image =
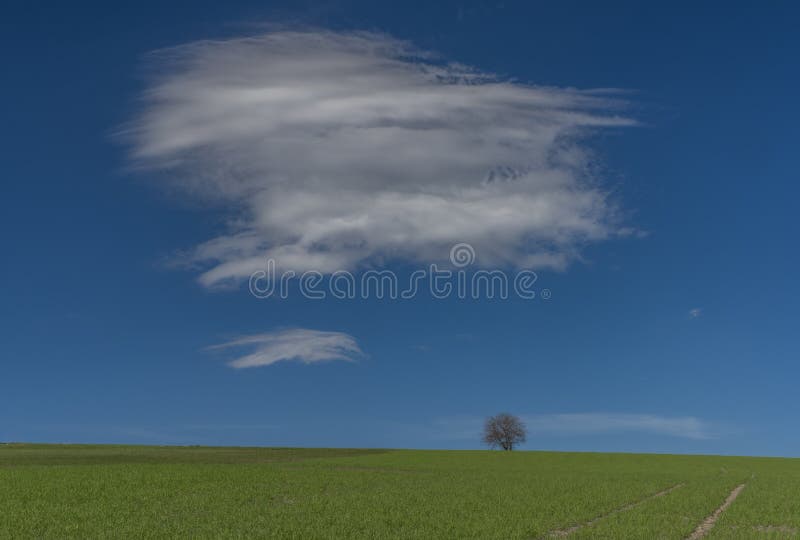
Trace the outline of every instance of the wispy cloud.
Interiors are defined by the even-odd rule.
[[[616,208],[597,181],[596,166],[585,136],[597,130],[635,124],[620,114],[621,102],[608,92],[522,85],[457,64],[448,64],[401,41],[380,34],[319,32],[277,32],[257,37],[192,43],[156,53],[151,57],[157,68],[144,95],[142,111],[123,129],[135,165],[165,171],[167,180],[184,193],[224,205],[234,214],[225,233],[194,248],[187,262],[205,265],[199,281],[208,287],[238,281],[263,267],[266,256],[288,269],[330,271],[382,264],[391,258],[429,263],[446,259],[451,244],[468,241],[478,250],[477,264],[562,268],[577,257],[580,245],[632,232],[620,224]]]
[[[702,314],[702,309],[700,308],[694,308],[690,310],[689,311],[689,317],[692,319],[699,318]]]
[[[353,336],[344,333],[295,328],[244,336],[231,341],[210,347],[209,350],[231,349],[248,351],[247,353],[228,362],[229,366],[237,369],[266,366],[283,361],[292,361],[307,364],[338,360],[353,361],[364,354]]]
[[[681,417],[674,417],[644,414],[582,413],[529,415],[523,418],[531,433],[574,434],[584,434],[624,432],[640,432],[696,439],[705,439],[710,437],[707,424],[696,417],[687,416]]]
[[[525,423],[531,436],[544,435],[576,436],[597,435],[630,432],[694,439],[706,439],[713,438],[709,424],[693,416],[666,416],[646,414],[586,412],[582,413],[533,414],[519,415]],[[483,419],[475,417],[455,417],[439,419],[435,422],[440,438],[451,439],[475,439],[481,428]]]

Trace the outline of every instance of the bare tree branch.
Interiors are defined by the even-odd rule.
[[[482,441],[491,448],[495,448],[499,447],[506,451],[512,451],[514,446],[525,442],[526,438],[526,428],[521,419],[513,415],[506,413],[501,413],[486,419],[484,426]]]

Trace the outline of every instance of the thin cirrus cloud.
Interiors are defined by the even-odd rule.
[[[527,428],[530,436],[585,436],[621,433],[638,433],[700,440],[713,438],[711,427],[708,423],[694,416],[667,416],[650,414],[587,412],[581,413],[529,414],[520,415]],[[480,431],[483,419],[475,417],[452,417],[438,420],[435,425],[439,437],[450,439],[474,439]]]
[[[679,416],[673,417],[648,414],[576,413],[568,414],[550,414],[525,416],[524,420],[531,433],[574,434],[596,434],[622,432],[639,432],[694,439],[710,439],[709,428],[704,421],[692,416]]]
[[[244,351],[239,356],[229,361],[228,365],[233,368],[240,369],[267,366],[280,362],[295,362],[310,364],[333,361],[354,361],[364,355],[355,338],[345,333],[298,328],[292,328],[245,336],[220,344],[209,347],[209,350],[225,350]]]
[[[428,263],[446,260],[452,244],[467,241],[478,251],[477,265],[561,269],[580,256],[579,247],[632,232],[621,223],[619,208],[601,186],[588,136],[600,130],[636,125],[621,112],[625,105],[613,91],[590,91],[520,84],[458,64],[447,63],[402,41],[381,34],[320,31],[281,31],[255,37],[195,42],[151,54],[154,71],[143,96],[141,109],[120,132],[129,145],[133,166],[162,171],[165,181],[186,196],[217,204],[232,214],[225,232],[191,249],[185,263],[202,267],[199,282],[208,287],[236,283],[264,267],[265,258],[272,258],[280,268],[329,272],[381,265],[393,260]]]

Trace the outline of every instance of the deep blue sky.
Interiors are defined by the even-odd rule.
[[[2,305],[0,309],[0,440],[38,441],[477,448],[469,430],[485,415],[505,409],[552,424],[563,414],[585,414],[598,422],[594,430],[580,423],[532,436],[526,448],[748,454],[800,455],[798,342],[797,149],[800,121],[798,69],[800,11],[789,2],[739,8],[717,3],[614,3],[603,6],[576,2],[439,3],[380,8],[376,3],[138,3],[127,5],[52,2],[8,4],[2,16],[3,220]],[[550,301],[438,301],[424,296],[407,302],[361,301],[256,300],[243,290],[210,291],[197,284],[197,271],[166,268],[170,255],[203,242],[221,231],[220,212],[166,193],[152,174],[126,171],[126,150],[111,134],[133,115],[144,86],[143,59],[149,51],[197,40],[256,34],[263,23],[381,31],[463,63],[526,83],[563,87],[627,89],[639,127],[604,135],[592,143],[602,159],[605,179],[625,209],[627,223],[648,235],[587,245],[583,259],[562,272],[540,271],[540,282],[554,292]],[[228,368],[225,354],[204,350],[233,336],[266,332],[283,326],[339,331],[354,336],[367,355],[358,362],[305,365],[288,362],[244,371]],[[655,422],[692,418],[703,424],[704,439],[647,427],[643,414]],[[614,418],[638,418],[638,428],[614,429]]]

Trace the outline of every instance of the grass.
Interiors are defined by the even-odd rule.
[[[446,451],[388,451],[384,450],[101,446],[0,444],[0,537],[71,538],[165,537],[394,538],[544,538],[554,531],[583,524],[569,538],[684,538],[719,506],[734,486],[747,482],[744,492],[722,516],[708,538],[797,538],[800,525],[800,460],[732,457],[530,452]],[[682,484],[663,496],[651,498],[654,493]],[[623,512],[614,511],[638,503]]]

